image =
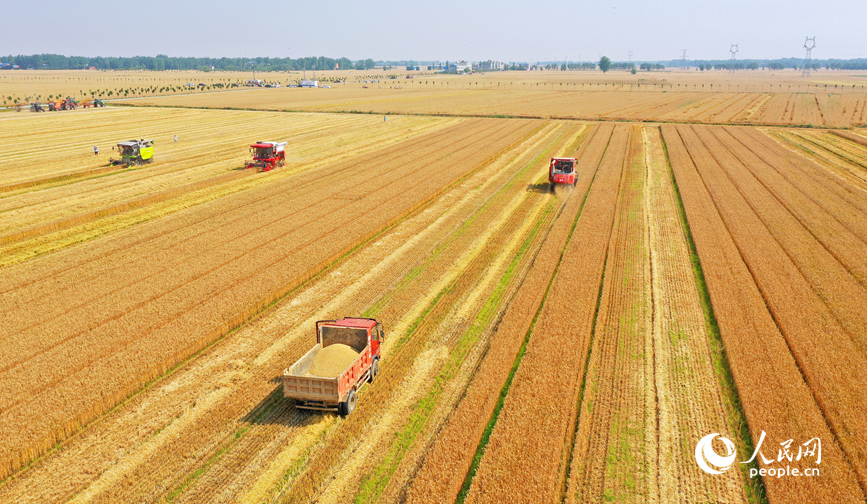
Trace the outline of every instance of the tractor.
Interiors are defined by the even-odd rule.
[[[88,99],[80,103],[79,102],[79,106],[83,108],[96,107],[104,107],[105,105],[102,100],[98,98]]]
[[[45,112],[45,108],[39,103],[32,103],[31,106],[30,110],[33,112]]]
[[[282,167],[285,163],[285,148],[287,142],[260,141],[251,145],[250,151],[254,159],[246,161],[245,168],[251,168],[255,167],[262,171],[269,171],[279,166]]]
[[[113,149],[117,149],[121,157],[117,159],[112,157],[109,164],[113,165],[140,166],[146,163],[152,163],[153,159],[153,146],[154,140],[143,140],[132,140],[125,142],[121,142]]]
[[[577,158],[556,158],[551,158],[549,169],[549,181],[551,185],[551,190],[553,192],[556,184],[562,184],[575,185],[577,181],[576,167],[577,163]]]

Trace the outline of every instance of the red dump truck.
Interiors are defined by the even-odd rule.
[[[357,403],[357,391],[365,384],[373,381],[379,371],[380,345],[385,336],[382,325],[374,319],[364,318],[344,318],[337,320],[316,321],[316,345],[283,373],[283,397],[295,399],[297,408],[330,411],[335,411],[344,416],[348,415],[354,410]]]

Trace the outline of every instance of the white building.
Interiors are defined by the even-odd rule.
[[[479,71],[499,71],[504,70],[505,66],[503,62],[490,60],[486,60],[488,61],[483,61],[479,63]]]
[[[453,71],[459,73],[464,73],[467,69],[472,70],[473,64],[466,61],[460,60],[453,63],[449,64],[448,70]]]

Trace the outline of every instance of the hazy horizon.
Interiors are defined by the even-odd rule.
[[[813,59],[846,59],[867,57],[867,34],[862,25],[867,16],[867,2],[828,1],[819,7],[804,0],[753,2],[735,0],[726,4],[668,0],[652,4],[635,0],[604,0],[592,3],[582,0],[542,0],[532,5],[511,0],[494,3],[445,0],[435,4],[409,5],[392,0],[364,4],[338,0],[330,3],[265,0],[246,6],[219,0],[200,6],[195,2],[155,0],[142,7],[119,6],[109,0],[73,1],[63,4],[64,15],[40,16],[37,31],[26,15],[18,23],[6,25],[0,36],[0,55],[53,53],[71,56],[153,56],[160,54],[176,57],[298,57],[321,56],[353,59],[439,61],[451,60],[548,61],[595,61],[603,54],[617,61],[641,61],[662,61],[680,59],[684,48],[688,60],[717,60],[730,58],[730,44],[738,44],[737,59],[803,58],[805,36],[816,37]],[[36,0],[28,5],[30,12],[58,12],[55,2]]]

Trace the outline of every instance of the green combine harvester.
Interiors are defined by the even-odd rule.
[[[132,140],[118,143],[116,149],[120,154],[120,158],[110,158],[110,165],[119,165],[123,164],[127,167],[132,166],[140,166],[146,163],[152,163],[153,159],[153,146],[154,140]]]

